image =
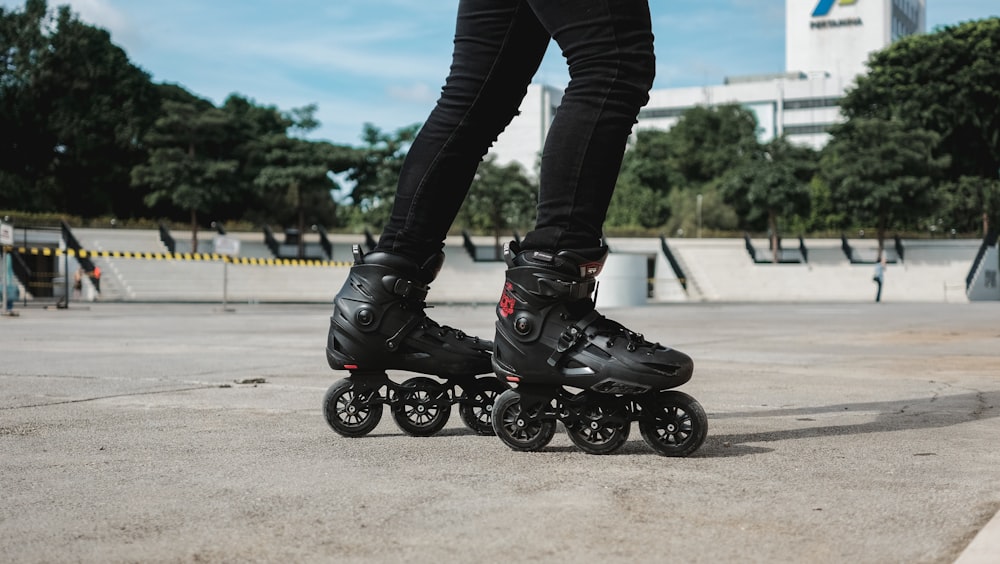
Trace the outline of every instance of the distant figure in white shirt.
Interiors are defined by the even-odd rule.
[[[876,303],[880,302],[884,279],[886,264],[886,260],[884,254],[880,254],[879,260],[876,264],[873,277],[873,281],[877,284],[877,291],[875,299]]]

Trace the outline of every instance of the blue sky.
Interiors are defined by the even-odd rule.
[[[155,81],[176,83],[219,104],[232,92],[286,110],[315,102],[322,127],[309,137],[358,146],[363,123],[370,122],[387,131],[422,121],[433,106],[450,64],[452,34],[457,0],[49,0],[50,7],[67,4],[85,21],[109,30],[115,43],[123,47],[134,64],[149,72]],[[779,72],[784,70],[784,0],[651,0],[658,64],[655,88],[720,84],[725,76]],[[1000,15],[1000,0],[927,0],[927,29]],[[535,81],[563,87],[567,80],[562,57],[553,44]],[[23,1],[0,0],[6,9],[23,7]]]

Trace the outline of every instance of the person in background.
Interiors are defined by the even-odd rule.
[[[874,302],[879,303],[881,299],[881,295],[883,287],[886,265],[886,261],[884,253],[880,253],[878,261],[876,262],[873,279],[877,286],[877,290]]]
[[[82,279],[84,272],[82,268],[78,268],[74,274],[73,289],[74,297],[80,297],[82,294]]]
[[[99,266],[95,266],[93,271],[90,274],[90,278],[92,282],[97,293],[100,294],[100,288],[101,270]]]
[[[13,310],[13,304],[19,297],[19,287],[13,272],[12,264],[12,258],[9,252],[4,255],[4,261],[6,292],[6,303],[4,304],[3,316],[18,317],[18,313]]]

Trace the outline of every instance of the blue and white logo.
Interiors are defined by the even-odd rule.
[[[812,17],[820,17],[828,15],[833,7],[834,3],[838,3],[843,6],[856,4],[857,0],[819,0],[812,14]]]

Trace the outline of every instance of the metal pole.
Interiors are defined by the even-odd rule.
[[[0,280],[2,280],[2,303],[0,307],[6,315],[7,301],[7,282],[6,278],[7,270],[7,266],[6,251],[4,246],[0,244],[0,264],[2,264],[2,272],[0,272]]]
[[[229,261],[228,256],[223,256],[224,270],[224,277],[223,300],[223,312],[227,311],[227,305],[228,297],[227,299],[228,287],[228,265]]]
[[[69,255],[68,250],[64,256],[64,281],[65,303],[66,308],[70,307],[69,306],[70,298],[72,292],[71,291],[68,272],[69,268]]]
[[[698,193],[697,198],[697,238],[701,238],[702,216],[702,209],[703,195]]]

